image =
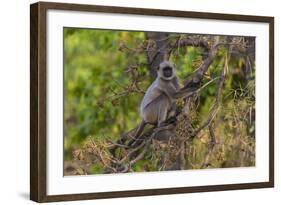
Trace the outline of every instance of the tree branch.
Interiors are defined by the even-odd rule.
[[[220,80],[218,82],[218,88],[216,93],[215,100],[214,104],[208,117],[202,124],[199,128],[194,131],[193,136],[194,137],[203,129],[207,126],[209,126],[212,121],[214,118],[218,110],[219,106],[219,101],[222,94],[222,92],[225,76],[226,71],[228,63],[228,60],[226,56],[225,60],[225,64],[224,68],[221,73],[220,78]]]
[[[210,157],[213,151],[214,147],[216,143],[215,135],[214,130],[212,126],[212,125],[207,126],[209,127],[210,141],[209,140],[208,150],[206,155],[204,161],[201,166],[201,169],[204,168],[208,167],[210,165],[209,160],[210,162]]]
[[[131,136],[133,130],[120,136],[116,143],[110,143],[100,149],[95,146],[97,150],[102,150],[105,152],[99,151],[97,152],[101,162],[112,172],[128,172],[133,164],[144,158],[151,143],[157,136],[161,136],[166,131],[170,131],[167,133],[172,135],[176,131],[174,122],[171,122],[169,118],[163,127],[151,128],[146,131],[137,139],[133,139]],[[164,56],[160,49],[167,49],[167,47],[175,48],[175,46],[192,46],[209,47],[207,42],[200,39],[196,41],[189,39],[180,39],[174,44],[168,45],[166,41],[168,40],[167,35],[160,36],[156,33],[148,33],[149,37],[154,39],[156,43],[156,50],[149,49],[148,54],[148,61],[154,70],[159,64],[159,62],[163,60]],[[207,72],[217,53],[219,42],[219,37],[215,35],[212,39],[212,44],[210,49],[208,55],[200,66],[195,72],[190,82],[185,85],[183,89],[190,90],[194,85],[199,86],[205,73]],[[214,118],[218,110],[219,105],[219,101],[222,91],[225,75],[225,71],[227,64],[227,56],[225,62],[225,68],[221,73],[218,83],[218,89],[215,97],[215,101],[208,117],[202,125],[191,134],[195,137],[203,129],[208,125],[211,138],[211,145],[212,145],[214,133],[210,125]],[[185,160],[185,147],[186,139],[181,140],[182,146],[179,147],[181,151],[178,158],[182,162],[180,168],[183,169]],[[198,93],[209,84],[217,79],[213,79],[192,93]],[[116,150],[120,148],[120,152],[117,152],[118,158],[116,155]],[[158,39],[163,39],[161,40],[156,41]],[[128,146],[129,142],[131,146]],[[102,156],[100,155],[105,155],[106,157]]]
[[[214,38],[213,36],[213,43],[211,47],[210,51],[207,58],[205,59],[201,65],[196,71],[193,76],[192,81],[191,80],[190,85],[193,84],[198,84],[202,79],[204,74],[207,71],[216,55],[219,43],[219,36],[215,36]],[[188,86],[187,84],[186,86]]]

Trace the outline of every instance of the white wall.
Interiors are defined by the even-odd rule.
[[[29,184],[29,4],[35,1],[17,0],[1,1],[0,12],[1,17],[0,20],[1,25],[0,38],[0,94],[1,98],[0,103],[0,141],[2,144],[0,146],[0,204],[31,204],[32,202],[28,200]],[[155,203],[156,204],[191,204],[203,203],[214,204],[252,204],[256,203],[261,204],[276,204],[281,195],[280,162],[281,151],[279,150],[281,129],[280,122],[281,111],[279,105],[281,98],[280,92],[275,92],[275,122],[276,128],[275,133],[276,155],[276,187],[272,189],[246,190],[203,193],[163,196],[145,197],[91,201],[67,202],[73,204],[121,204],[125,205],[134,203],[139,204]],[[196,0],[174,0],[170,2],[167,0],[102,0],[104,1],[92,0],[73,1],[59,0],[62,2],[68,2],[109,5],[181,10],[204,11],[242,14],[263,15],[275,16],[275,75],[280,77],[280,53],[281,19],[280,6],[277,5],[278,0]],[[276,79],[275,91],[281,86],[281,81]]]

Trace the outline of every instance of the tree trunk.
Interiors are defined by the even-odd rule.
[[[160,63],[166,59],[167,59],[167,55],[168,51],[167,52],[168,44],[168,35],[167,33],[153,32],[148,32],[147,34],[147,38],[149,42],[149,48],[147,52],[147,57],[149,68],[150,75],[153,79],[154,78],[157,76],[157,70]]]

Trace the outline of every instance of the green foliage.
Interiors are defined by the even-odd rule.
[[[114,92],[118,93],[124,87],[128,85],[129,81],[129,76],[125,71],[131,57],[124,52],[119,51],[120,44],[124,41],[130,46],[145,38],[144,34],[139,32],[115,32],[99,30],[64,28],[64,115],[65,125],[64,129],[65,141],[65,150],[70,149],[73,144],[81,143],[87,136],[92,135],[98,138],[110,138],[118,135],[123,131],[132,129],[136,124],[138,120],[138,111],[136,106],[140,101],[141,95],[132,95],[124,96],[121,100],[113,98]],[[139,55],[140,61],[144,59],[144,55]],[[147,75],[146,71],[142,69],[142,75]]]
[[[93,166],[92,166],[90,171],[92,172],[90,173],[103,173],[104,169],[103,163],[102,165],[99,161],[98,163],[93,164]]]
[[[71,150],[77,145],[82,145],[88,136],[92,136],[97,140],[115,140],[120,134],[136,127],[140,121],[139,112],[139,107],[143,94],[136,92],[124,92],[132,84],[132,77],[128,70],[128,66],[136,62],[140,65],[137,71],[142,78],[139,84],[141,89],[145,90],[151,82],[146,64],[147,60],[144,52],[134,52],[127,49],[134,48],[146,40],[146,32],[135,32],[64,28],[64,154],[65,160],[72,160]],[[229,68],[224,85],[223,94],[220,108],[214,122],[216,126],[215,133],[219,141],[210,160],[210,167],[254,166],[255,162],[255,125],[254,121],[255,103],[255,75],[254,68],[251,74],[252,80],[246,79],[244,73],[246,61],[240,56],[230,56],[229,63]],[[203,49],[190,46],[181,48],[172,53],[170,58],[175,64],[177,68],[177,74],[181,80],[189,79],[202,62]],[[215,100],[215,94],[217,90],[217,83],[212,83],[203,90],[197,100],[196,117],[193,126],[198,127],[208,114]],[[189,157],[186,167],[190,169],[200,168],[208,150],[208,132],[206,131],[200,138],[193,140],[187,153]],[[221,48],[206,75],[205,82],[218,76],[224,68],[224,58],[227,52],[227,48]],[[144,159],[133,165],[132,170],[137,171],[158,171],[157,165],[159,160],[147,155]],[[101,173],[105,170],[102,164],[97,163],[90,168],[90,173]],[[124,43],[127,47],[124,52]],[[120,98],[119,93],[123,93]]]

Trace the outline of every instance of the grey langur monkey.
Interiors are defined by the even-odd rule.
[[[166,120],[173,116],[175,113],[175,103],[177,99],[183,97],[187,96],[191,93],[186,88],[180,89],[179,81],[177,75],[176,77],[175,69],[174,65],[168,61],[164,61],[159,65],[157,73],[157,77],[147,90],[145,94],[141,103],[140,110],[142,120],[134,135],[134,138],[137,139],[142,132],[146,124],[150,124],[159,127],[163,126]]]

